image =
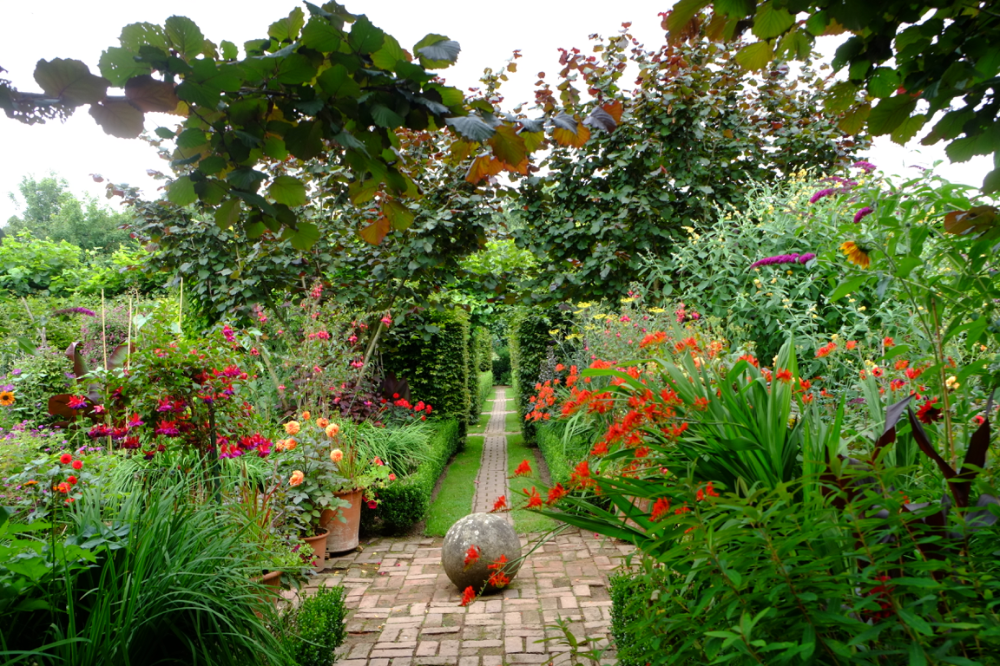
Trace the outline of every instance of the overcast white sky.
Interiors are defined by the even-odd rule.
[[[457,65],[443,72],[450,84],[464,88],[475,85],[484,67],[499,68],[516,48],[524,54],[504,91],[507,102],[530,101],[538,71],[554,74],[558,66],[558,47],[588,47],[588,34],[614,34],[623,21],[632,21],[632,33],[648,46],[659,45],[663,38],[657,13],[668,9],[673,1],[635,0],[567,3],[544,0],[511,4],[481,3],[464,0],[438,0],[428,3],[405,0],[345,1],[349,11],[367,14],[373,23],[396,37],[408,49],[427,33],[442,34],[460,42],[462,49]],[[226,2],[206,0],[6,0],[0,25],[0,67],[19,90],[38,91],[32,75],[37,60],[57,57],[83,59],[96,74],[100,53],[109,46],[117,46],[121,26],[140,21],[160,23],[175,13],[193,19],[212,42],[227,39],[241,46],[244,41],[265,36],[268,25],[301,4],[288,0]],[[148,196],[155,196],[158,183],[146,175],[146,169],[168,170],[150,146],[138,140],[123,140],[104,135],[84,108],[64,123],[54,122],[30,127],[0,116],[0,225],[19,210],[8,198],[25,175],[44,176],[52,171],[68,180],[73,191],[103,197],[104,189],[88,175],[95,172],[110,180],[141,187]],[[900,147],[880,139],[869,158],[888,172],[913,174],[910,164],[928,165],[944,158],[943,147]],[[987,157],[959,165],[942,165],[941,172],[953,180],[979,185],[990,165]],[[147,129],[171,122],[171,117],[148,114]],[[822,52],[832,52],[834,45],[821,43]]]

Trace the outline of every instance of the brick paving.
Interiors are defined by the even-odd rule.
[[[492,411],[485,429],[483,452],[480,467],[475,481],[476,489],[472,505],[472,512],[489,512],[498,498],[503,495],[509,498],[506,434],[504,434],[506,409],[505,387],[497,387]],[[509,514],[505,514],[509,523],[512,519]]]
[[[327,568],[310,587],[344,585],[350,612],[345,643],[338,651],[336,666],[497,666],[519,664],[569,664],[569,646],[557,640],[542,642],[545,638],[562,638],[562,632],[550,626],[562,618],[578,640],[592,639],[592,646],[607,646],[611,603],[607,588],[607,577],[631,550],[630,546],[571,529],[557,535],[528,556],[510,587],[497,594],[483,597],[466,607],[460,605],[461,594],[447,577],[440,562],[443,538],[379,538],[366,545],[363,551],[327,560]],[[521,536],[525,553],[538,535]],[[600,662],[612,665],[615,660],[610,650]]]
[[[562,531],[539,546],[540,535],[521,535],[522,549],[527,556],[512,584],[499,593],[485,596],[466,607],[460,606],[461,594],[444,572],[441,562],[442,538],[377,538],[365,543],[362,550],[326,560],[326,569],[303,590],[307,594],[322,586],[344,586],[349,610],[347,639],[338,651],[335,666],[511,666],[519,664],[560,666],[574,662],[561,631],[553,625],[563,620],[578,641],[591,640],[582,650],[608,646],[611,603],[607,587],[608,577],[633,550],[631,546],[573,528]],[[488,425],[474,510],[489,510],[498,496],[507,493],[506,438],[502,435],[505,403],[504,388],[499,388]],[[608,649],[599,663],[615,665],[614,653]]]

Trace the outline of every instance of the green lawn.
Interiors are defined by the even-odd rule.
[[[532,475],[527,477],[516,477],[509,480],[511,495],[508,499],[508,503],[514,506],[523,506],[527,501],[527,496],[523,493],[524,489],[536,487],[544,502],[546,495],[547,489],[542,487],[541,481],[533,451],[524,444],[522,435],[507,435],[508,461],[508,469],[511,476],[523,460],[528,460],[532,468]],[[559,525],[557,521],[528,510],[515,510],[513,514],[515,530],[519,533],[540,532],[545,532]]]
[[[470,513],[475,489],[475,479],[480,465],[484,441],[483,437],[469,436],[464,449],[455,457],[447,468],[438,494],[428,511],[425,532],[431,536],[443,536],[455,521]]]
[[[521,432],[521,419],[519,414],[515,409],[512,413],[506,414],[504,431],[510,433],[517,433]]]

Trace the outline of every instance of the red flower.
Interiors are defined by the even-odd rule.
[[[781,369],[777,371],[776,376],[777,380],[786,383],[791,382],[793,377],[791,371],[786,369]]]
[[[652,521],[656,521],[670,511],[670,501],[666,498],[658,498],[654,504],[652,509],[651,518]]]
[[[555,366],[555,371],[557,372],[561,372],[565,369],[564,365],[560,363]]]
[[[587,488],[596,484],[590,475],[589,465],[588,461],[584,460],[578,464],[572,473],[570,481],[572,485],[578,485],[582,488]]]
[[[528,461],[524,459],[515,470],[513,477],[528,476],[532,474],[532,470]]]
[[[496,512],[504,510],[508,508],[505,495],[501,495],[496,501],[491,512]]]
[[[540,508],[542,505],[542,501],[540,495],[533,485],[530,492],[526,489],[522,490],[528,498],[527,509]]]
[[[473,544],[469,548],[465,556],[464,563],[464,568],[467,569],[473,565],[479,560],[481,553],[479,547]]]
[[[706,497],[719,497],[718,493],[714,490],[712,481],[709,481],[704,489],[698,489],[696,493],[696,497],[697,501],[702,501]]]
[[[985,417],[982,415],[976,415],[973,419],[977,426],[978,425],[982,425],[985,421]]]
[[[896,361],[894,366],[896,370],[906,370],[909,364],[909,361],[904,359],[900,359]]]
[[[475,600],[476,594],[472,586],[468,586],[464,591],[461,602],[461,606],[466,606]]]
[[[71,454],[65,453],[61,455],[59,459],[61,464],[69,464],[73,459]]]
[[[706,411],[709,402],[707,397],[700,397],[695,400],[693,404],[693,408],[698,411]]]
[[[549,489],[547,499],[547,504],[551,505],[569,493],[559,482],[556,485]]]
[[[507,559],[505,555],[501,555],[498,559],[488,565],[488,569],[493,571],[488,580],[488,584],[494,587],[502,588],[509,584],[510,578],[502,570],[507,563]]]
[[[883,370],[877,366],[872,367],[872,375],[877,378],[883,376]]]
[[[69,408],[71,409],[78,410],[85,409],[87,405],[87,399],[82,396],[77,396],[73,395],[75,396],[70,396],[67,402]]]
[[[846,343],[846,348],[849,350],[853,350],[855,349],[857,345],[857,341],[851,340]]]
[[[937,398],[933,398],[925,401],[923,405],[918,410],[917,417],[922,423],[929,424],[942,418],[942,411],[934,405],[939,399]]]
[[[833,352],[837,347],[836,343],[831,341],[831,342],[818,349],[816,353],[816,357],[821,358],[826,356]]]
[[[82,469],[83,464],[81,460],[74,460],[71,465],[73,469],[78,470]]]
[[[78,481],[77,477],[71,475],[67,477],[67,482],[72,485],[75,485]]]
[[[666,339],[666,333],[661,331],[662,332],[656,332],[645,336],[640,342],[639,348],[644,348],[653,345],[658,345],[664,343]]]
[[[923,370],[918,368],[907,368],[905,372],[908,379],[912,381],[918,378],[922,374]]]
[[[883,340],[883,347],[887,349],[893,347],[895,343],[894,342],[893,338],[889,337],[885,337]]]

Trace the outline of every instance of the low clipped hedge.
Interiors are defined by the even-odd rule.
[[[494,377],[491,371],[478,372],[478,389],[477,387],[478,397],[479,409],[474,420],[478,420],[478,416],[482,412],[482,408],[484,404],[489,397],[494,385]]]
[[[562,433],[557,426],[546,423],[536,426],[536,442],[543,455],[553,483],[559,483],[568,484],[572,467],[563,450]]]
[[[459,450],[462,440],[457,417],[440,420],[437,431],[430,443],[430,458],[412,474],[389,484],[378,492],[379,505],[373,510],[362,504],[361,529],[365,533],[381,532],[394,534],[406,531],[423,518],[430,504],[430,498],[435,485],[451,457]]]
[[[611,577],[609,591],[612,603],[611,610],[611,633],[617,652],[617,665],[622,666],[646,666],[651,660],[648,654],[649,637],[646,633],[650,630],[649,622],[639,623],[650,614],[650,601],[653,590],[657,587],[655,581],[648,575],[625,572]]]

